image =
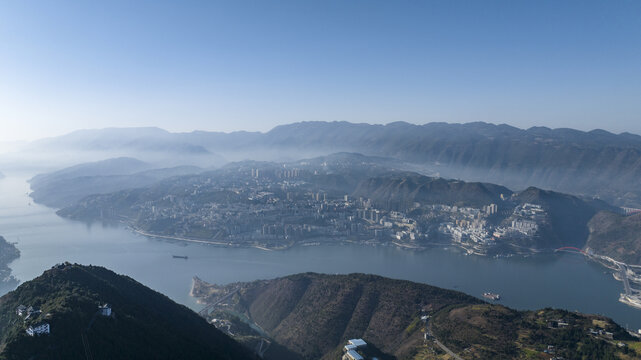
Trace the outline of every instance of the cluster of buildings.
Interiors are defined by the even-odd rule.
[[[485,255],[494,246],[501,241],[514,238],[533,238],[538,234],[540,227],[546,220],[547,213],[540,205],[525,203],[516,206],[507,218],[497,220],[493,215],[498,213],[498,204],[492,204],[484,206],[480,209],[472,208],[463,208],[439,206],[434,209],[453,214],[450,218],[454,220],[442,223],[439,228],[440,233],[451,237],[452,242],[465,248],[471,253]]]
[[[32,306],[19,305],[16,309],[16,313],[19,317],[23,317],[25,322],[32,320],[32,321],[39,317],[42,312],[41,310]],[[50,334],[50,325],[46,322],[37,322],[27,327],[26,332],[29,336],[34,336],[46,334]]]
[[[16,313],[19,317],[23,317],[25,322],[31,320],[32,324],[28,325],[25,331],[27,335],[32,337],[37,336],[50,334],[51,330],[51,326],[47,321],[32,322],[43,312],[39,309],[31,306],[27,307],[23,305],[19,305],[16,309]],[[112,307],[108,304],[103,304],[98,306],[97,315],[108,317],[112,316]],[[46,315],[50,317],[50,314]]]
[[[535,236],[546,212],[538,205],[526,204],[516,206],[508,224],[492,224],[500,207],[494,203],[478,208],[453,206],[441,204],[414,204],[413,210],[419,210],[420,216],[409,216],[405,213],[375,207],[369,199],[354,199],[344,194],[338,194],[320,190],[310,190],[304,181],[296,180],[301,172],[296,169],[280,171],[277,177],[262,177],[259,169],[251,169],[251,177],[239,179],[229,178],[222,182],[209,180],[195,183],[181,195],[174,194],[166,195],[158,200],[137,204],[135,209],[138,213],[135,226],[148,232],[160,235],[205,239],[237,245],[257,245],[274,248],[307,242],[321,238],[332,241],[358,241],[372,243],[391,243],[401,246],[419,248],[434,239],[435,228],[442,235],[446,235],[454,243],[460,245],[475,253],[486,254],[488,249],[496,244],[497,239],[509,236]]]
[[[367,348],[368,344],[362,339],[351,339],[347,341],[347,344],[343,348],[343,355],[341,360],[377,360],[377,357],[367,357]]]
[[[500,240],[515,237],[535,237],[546,215],[540,206],[532,204],[517,205],[510,216],[508,206],[491,203],[478,208],[436,204],[412,203],[403,213],[373,202],[366,198],[354,198],[318,184],[318,180],[310,181],[310,177],[319,175],[319,170],[292,168],[265,169],[253,166],[227,170],[222,174],[173,179],[156,197],[150,195],[146,201],[137,202],[124,210],[114,211],[108,204],[100,205],[101,216],[110,216],[130,221],[135,228],[149,234],[204,240],[231,246],[255,246],[271,248],[283,248],[298,244],[315,244],[319,241],[352,242],[371,244],[388,244],[417,249],[433,243],[441,244],[446,241],[465,248],[470,252],[484,255]]]
[[[310,190],[303,182],[261,177],[244,180],[242,184],[232,178],[224,182],[206,181],[192,184],[190,189],[180,194],[168,194],[156,200],[149,200],[132,206],[135,227],[153,234],[220,241],[241,245],[259,245],[271,247],[302,242],[316,238],[339,240],[382,241],[388,240],[417,241],[420,237],[416,221],[399,212],[391,212],[373,208],[368,199],[353,199],[346,195],[317,190]],[[298,170],[286,170],[281,176],[288,178],[297,176]],[[252,169],[250,175],[260,174],[260,170]]]

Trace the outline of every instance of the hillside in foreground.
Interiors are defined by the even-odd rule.
[[[125,276],[119,275],[102,267],[65,264],[54,267],[35,279],[22,284],[15,290],[0,298],[0,359],[194,359],[253,359],[253,355],[240,345],[213,327],[191,310]],[[37,328],[41,324],[48,324],[50,333],[33,336],[26,334],[29,327]],[[99,305],[109,304],[112,314],[99,314]],[[20,316],[17,312],[18,308],[24,310]],[[39,311],[29,311],[30,306]]]
[[[196,278],[192,294],[205,304],[214,304],[223,297],[225,301],[214,307],[210,317],[240,319],[263,331],[265,336],[285,347],[294,355],[286,359],[338,359],[348,339],[361,338],[376,352],[379,359],[451,359],[434,339],[464,359],[551,359],[551,352],[566,359],[640,359],[641,354],[632,349],[641,346],[632,335],[608,318],[560,310],[518,311],[496,304],[488,304],[468,295],[423,284],[362,274],[328,275],[305,273],[274,279],[218,286],[207,284]]]

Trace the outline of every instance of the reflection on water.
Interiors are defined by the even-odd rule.
[[[356,272],[373,273],[395,278],[410,280],[458,290],[479,297],[485,290],[502,294],[502,304],[521,309],[555,307],[610,316],[624,326],[641,329],[641,311],[625,306],[617,301],[623,286],[601,267],[573,254],[563,254],[530,258],[495,259],[464,255],[456,250],[437,248],[418,253],[387,247],[333,246],[300,247],[282,251],[265,251],[257,249],[232,249],[145,238],[118,227],[84,224],[59,218],[52,209],[31,203],[27,193],[29,188],[24,178],[8,177],[0,181],[0,234],[12,242],[16,242],[23,256],[10,265],[19,281],[29,280],[55,264],[66,261],[105,266],[119,273],[126,274],[181,303],[196,309],[198,305],[188,296],[192,278],[195,274],[207,282],[224,283],[270,278],[301,272],[346,273]],[[187,255],[189,259],[174,259],[173,255]],[[8,291],[0,288],[0,294]]]

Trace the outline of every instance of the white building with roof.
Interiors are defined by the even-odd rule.
[[[358,348],[367,346],[367,343],[362,339],[350,339],[347,344],[356,346]]]
[[[26,329],[26,333],[30,336],[33,336],[45,334],[50,334],[50,325],[47,323],[41,323],[34,325],[30,326]]]
[[[99,307],[99,313],[100,315],[108,317],[112,315],[112,309],[110,305],[109,304],[105,304],[100,306]]]
[[[349,350],[343,355],[342,360],[364,360],[364,358],[358,353],[354,350]]]

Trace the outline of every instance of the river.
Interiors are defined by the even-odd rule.
[[[105,266],[119,273],[128,275],[146,285],[195,310],[201,307],[189,295],[192,277],[196,275],[207,282],[222,284],[271,278],[301,272],[343,273],[362,272],[409,280],[461,291],[478,297],[485,291],[499,292],[502,297],[501,303],[517,309],[533,309],[552,307],[606,315],[631,329],[641,328],[641,311],[618,302],[619,293],[623,291],[622,283],[615,281],[609,271],[579,255],[564,253],[526,258],[497,259],[466,255],[454,249],[440,247],[420,252],[413,252],[392,247],[374,247],[351,245],[297,247],[283,251],[268,251],[251,248],[226,248],[175,241],[151,239],[134,233],[124,228],[85,224],[57,217],[54,209],[31,203],[26,177],[8,175],[0,181],[0,234],[11,242],[16,242],[22,257],[10,264],[15,277],[22,281],[30,280],[56,264],[66,261]],[[188,256],[188,259],[174,259],[172,255]],[[0,288],[0,295],[10,290]]]

